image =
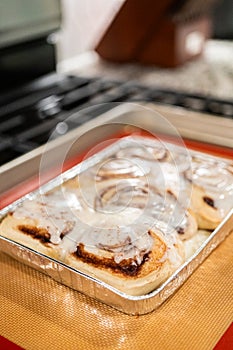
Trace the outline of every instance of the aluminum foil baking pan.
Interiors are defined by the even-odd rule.
[[[202,262],[225,238],[231,232],[233,225],[233,209],[224,219],[217,229],[214,230],[206,240],[198,249],[192,257],[188,260],[164,283],[158,288],[147,295],[137,296],[131,296],[121,292],[101,281],[97,280],[58,261],[44,255],[4,237],[0,236],[0,250],[18,260],[48,275],[57,281],[85,294],[109,305],[127,314],[134,315],[139,315],[149,313],[157,308],[179,288]],[[125,140],[117,142],[84,161],[83,163],[76,166],[62,174],[62,182],[72,178],[81,172],[96,164],[102,159],[113,153]],[[0,211],[0,220],[9,212],[14,210],[20,203],[29,198],[35,198],[40,192],[45,193],[56,188],[61,182],[61,176],[58,176],[44,185],[38,190],[30,193]],[[208,154],[204,156],[210,157]]]

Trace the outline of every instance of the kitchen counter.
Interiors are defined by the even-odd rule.
[[[191,61],[180,67],[167,69],[154,66],[145,66],[133,63],[125,64],[120,64],[104,61],[94,52],[86,52],[76,57],[63,61],[58,64],[58,72],[70,72],[81,75],[88,76],[103,76],[107,78],[127,80],[133,80],[146,85],[152,85],[156,87],[182,91],[194,94],[201,94],[228,100],[233,100],[233,42],[225,41],[210,40],[206,44],[205,49],[202,56],[198,59]]]

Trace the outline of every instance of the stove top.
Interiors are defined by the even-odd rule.
[[[51,74],[47,76],[39,79],[34,82],[11,92],[0,95],[0,166],[46,143],[48,140],[57,138],[71,130],[107,111],[114,106],[112,103],[131,102],[137,103],[142,101],[151,102],[184,107],[190,110],[216,115],[228,118],[233,118],[233,102],[215,99],[200,95],[192,95],[187,93],[156,88],[141,85],[134,81],[122,81],[108,80],[104,78],[90,78],[68,75],[64,76],[55,74]]]

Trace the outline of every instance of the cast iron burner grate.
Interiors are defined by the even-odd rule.
[[[185,107],[190,110],[205,112],[229,118],[233,118],[233,102],[220,100],[199,95],[193,95],[186,93],[142,86],[133,81],[127,82],[108,80],[101,78],[90,78],[71,76],[59,76],[55,74],[39,79],[33,83],[10,93],[6,93],[0,96],[0,166],[26,153],[47,142],[53,131],[53,139],[62,135],[106,111],[111,108],[111,102],[132,102],[145,101]],[[82,110],[82,113],[72,114]],[[85,107],[93,107],[85,110]]]

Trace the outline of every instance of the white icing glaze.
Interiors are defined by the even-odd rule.
[[[13,215],[16,219],[20,219],[29,218],[36,221],[36,226],[39,228],[43,228],[47,229],[50,235],[50,242],[54,244],[59,244],[61,241],[61,234],[65,234],[70,231],[74,227],[75,223],[75,218],[71,210],[71,206],[67,203],[75,203],[75,208],[77,208],[77,201],[74,201],[73,195],[68,196],[64,197],[64,194],[60,192],[54,192],[54,193],[44,196],[35,200],[30,200],[24,201],[22,205],[18,207],[14,212]]]
[[[101,214],[97,214],[88,226],[83,223],[78,222],[72,231],[67,235],[64,238],[61,246],[64,251],[75,252],[78,244],[82,243],[85,247],[86,251],[97,254],[100,254],[101,250],[109,252],[114,257],[115,261],[119,263],[122,260],[131,258],[136,260],[139,265],[142,261],[144,255],[150,251],[153,245],[153,240],[148,232],[149,228],[149,224],[146,220],[126,225],[126,217],[122,216],[120,217],[108,216],[104,219]],[[99,227],[101,218],[102,217],[101,227]]]
[[[15,218],[20,219],[28,218],[36,220],[36,226],[47,229],[50,234],[50,241],[54,244],[59,244],[64,254],[68,251],[73,253],[76,249],[78,244],[82,243],[87,251],[95,252],[97,254],[102,250],[109,252],[113,255],[115,260],[118,262],[122,260],[131,258],[136,260],[140,265],[145,253],[149,252],[152,246],[153,241],[148,232],[149,225],[147,221],[143,223],[133,223],[139,218],[139,213],[137,209],[128,208],[120,215],[106,215],[99,213],[94,213],[87,210],[77,211],[77,198],[67,194],[65,198],[62,193],[56,192],[36,200],[27,200],[21,206],[17,208],[13,214]],[[67,232],[63,239],[61,239],[61,233]],[[131,218],[132,223],[128,224]]]
[[[129,158],[140,158],[145,160],[149,160],[153,161],[158,160],[162,160],[167,156],[167,152],[166,148],[161,145],[156,146],[158,147],[146,146],[142,147],[138,146],[134,147],[135,146],[128,147],[117,152],[117,157],[122,158],[120,157]]]
[[[192,162],[192,175],[191,180],[196,184],[204,188],[207,196],[213,199],[215,207],[219,210],[221,216],[224,217],[229,210],[233,207],[233,175],[230,167],[225,163],[220,161],[218,162],[214,160],[207,160],[200,156],[198,157],[193,157]]]
[[[104,213],[115,213],[119,212],[120,214],[127,208],[137,208],[143,212],[159,221],[163,221],[175,228],[177,227],[186,229],[188,225],[188,218],[187,213],[184,207],[180,205],[176,198],[172,193],[168,192],[161,194],[157,188],[149,184],[145,183],[140,179],[128,179],[127,183],[117,184],[114,187],[114,182],[103,188],[101,194],[96,198],[95,205],[95,210]]]
[[[115,212],[128,207],[135,208],[144,209],[148,202],[150,195],[148,184],[140,179],[129,179],[119,182],[113,181],[106,186],[103,186],[95,200],[95,210],[106,213],[111,212]]]
[[[140,160],[136,159],[132,159],[122,158],[118,159],[112,158],[114,159],[109,159],[106,161],[102,163],[97,167],[93,169],[95,173],[95,178],[97,181],[103,179],[101,178],[118,177],[142,177],[149,173],[150,169],[146,166]]]
[[[167,249],[159,261],[163,262],[168,259],[174,266],[179,266],[182,262],[182,257],[175,247],[179,240],[175,231],[163,223],[157,222],[155,226],[150,218],[145,217],[133,224],[125,226],[119,226],[112,224],[110,228],[101,228],[92,226],[86,227],[83,225],[80,226],[76,225],[72,232],[65,236],[61,245],[65,255],[67,252],[71,253],[76,251],[77,245],[81,243],[84,244],[85,250],[95,255],[113,257],[116,263],[120,263],[123,259],[135,259],[137,264],[141,264],[145,254],[149,253],[152,249],[154,240],[149,233],[149,228],[165,242]]]

